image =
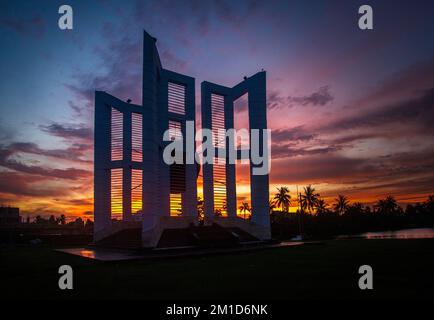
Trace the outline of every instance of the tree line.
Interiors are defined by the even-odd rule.
[[[30,222],[30,217],[27,217],[26,222],[28,224],[35,224],[41,226],[67,226],[71,227],[80,228],[93,229],[93,221],[89,219],[84,220],[80,217],[68,222],[66,221],[66,217],[63,213],[59,216],[50,215],[48,218],[38,215],[34,218],[33,222]]]
[[[392,195],[379,200],[371,207],[358,202],[351,203],[345,195],[338,195],[331,206],[323,199],[313,186],[309,185],[303,188],[303,193],[299,193],[296,200],[292,199],[289,189],[284,186],[279,187],[269,204],[272,232],[274,237],[283,238],[290,238],[300,234],[306,237],[330,237],[341,234],[352,234],[370,231],[395,230],[404,228],[425,227],[434,227],[434,195],[428,196],[426,201],[407,205],[404,210]],[[298,204],[298,208],[295,213],[288,210],[294,201]]]

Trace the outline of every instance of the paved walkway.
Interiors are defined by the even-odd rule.
[[[208,248],[186,247],[153,249],[148,251],[140,252],[135,250],[95,247],[69,248],[63,249],[56,249],[56,251],[79,256],[86,258],[107,262],[112,261],[138,260],[147,259],[155,259],[170,258],[189,257],[210,255],[235,253],[242,252],[247,252],[270,249],[274,249],[295,246],[304,244],[304,242],[282,242],[275,244],[263,244],[249,245],[226,248]]]

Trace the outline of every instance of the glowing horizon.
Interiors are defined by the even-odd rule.
[[[292,199],[296,198],[296,189],[311,184],[330,205],[339,194],[345,194],[350,201],[373,205],[378,199],[392,195],[402,204],[421,202],[434,192],[434,107],[434,45],[429,34],[434,34],[431,14],[434,4],[426,4],[423,9],[408,2],[398,4],[399,10],[391,10],[387,3],[376,3],[375,10],[378,22],[370,33],[359,30],[354,19],[358,7],[356,2],[331,3],[245,2],[193,2],[165,4],[158,1],[132,1],[121,5],[114,0],[101,2],[78,1],[73,5],[76,14],[75,29],[69,32],[56,29],[56,14],[48,3],[7,3],[1,6],[0,29],[3,43],[0,55],[0,65],[3,76],[0,82],[1,107],[0,128],[0,204],[20,207],[22,216],[44,216],[65,214],[69,217],[93,217],[93,95],[95,90],[101,90],[141,105],[142,30],[147,29],[156,39],[163,67],[196,77],[196,101],[200,102],[200,82],[206,80],[231,86],[262,69],[267,71],[268,126],[272,131],[272,164],[270,178],[270,199],[278,186],[288,186]],[[246,173],[237,176],[237,210],[241,202],[248,197]],[[241,99],[236,114],[243,128],[246,122],[245,100]],[[197,105],[197,129],[201,126],[199,109]],[[201,177],[198,178],[198,194],[202,195]],[[134,210],[140,207],[140,199],[136,197]],[[135,152],[134,157],[141,157],[140,152]]]

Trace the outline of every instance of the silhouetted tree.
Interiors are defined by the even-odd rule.
[[[288,212],[289,211],[289,207],[291,203],[291,197],[289,193],[289,189],[287,187],[283,186],[279,188],[277,188],[278,192],[275,194],[274,198],[274,202],[276,206],[282,208],[282,209],[284,212]]]
[[[404,212],[392,195],[378,201],[372,211],[370,206],[366,206],[359,202],[350,204],[346,201],[340,201],[346,206],[338,206],[341,208],[347,207],[343,214],[333,211],[328,210],[327,205],[324,200],[319,198],[314,189],[309,187],[306,188],[304,196],[302,198],[302,207],[311,211],[316,209],[316,215],[306,214],[301,210],[294,214],[275,211],[271,213],[270,218],[273,236],[282,239],[292,238],[301,233],[306,237],[321,238],[327,238],[342,234],[356,234],[371,231],[394,230],[405,228],[412,228],[423,227],[434,228],[434,197],[430,196],[422,203],[409,204]],[[303,223],[300,224],[299,217],[303,217]]]
[[[56,220],[55,216],[54,215],[50,215],[49,219],[48,220],[49,224],[52,225],[57,225],[58,223]]]
[[[222,208],[223,211],[227,211],[227,206],[226,201],[223,201]]]
[[[325,201],[324,199],[318,199],[316,203],[316,213],[319,214],[323,214],[328,213],[328,205]]]
[[[215,209],[214,211],[214,215],[217,217],[221,217],[222,215],[222,209]]]
[[[314,192],[317,190],[310,185],[306,187],[304,187],[304,195],[301,195],[301,206],[303,210],[307,210],[311,214],[313,210],[316,206],[320,195]]]
[[[75,219],[74,223],[75,227],[80,228],[84,228],[84,222],[82,218],[80,217],[79,217]]]
[[[428,213],[434,214],[434,195],[429,195],[427,201],[425,202],[425,206]]]
[[[47,219],[44,218],[39,215],[37,215],[35,219],[35,223],[38,224],[46,224],[48,222]]]
[[[349,205],[349,202],[346,196],[342,195],[338,195],[338,198],[335,199],[335,203],[333,206],[333,208],[338,214],[343,215],[346,211]]]
[[[88,219],[86,219],[85,226],[83,227],[88,228],[93,228],[94,224],[94,222],[92,220]]]
[[[347,205],[345,208],[345,213],[349,214],[350,215],[360,215],[365,213],[365,208],[362,203],[358,202],[356,202],[351,205]]]
[[[249,214],[251,211],[251,209],[248,203],[246,202],[242,202],[241,206],[239,207],[240,213],[244,213],[244,219],[246,219],[246,215],[247,211]]]
[[[384,199],[380,199],[375,206],[376,212],[376,213],[381,214],[387,215],[391,215],[399,213],[401,208],[400,208],[395,199],[393,196],[388,196]]]
[[[276,205],[274,201],[270,200],[269,201],[269,214],[272,214],[274,210],[276,207]]]
[[[197,214],[199,222],[202,223],[204,222],[204,202],[202,198],[201,197],[197,197]]]

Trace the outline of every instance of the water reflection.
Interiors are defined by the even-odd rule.
[[[113,261],[126,260],[137,259],[137,256],[131,252],[127,250],[122,250],[99,248],[67,248],[63,249],[57,249],[57,251],[63,252],[87,258],[105,261]]]
[[[79,252],[79,256],[80,255],[84,257],[95,259],[95,251],[93,250],[88,250],[84,249]]]
[[[412,229],[406,229],[394,231],[369,232],[356,235],[352,236],[348,235],[339,236],[338,239],[358,238],[367,239],[425,239],[434,238],[434,228],[416,228]]]

